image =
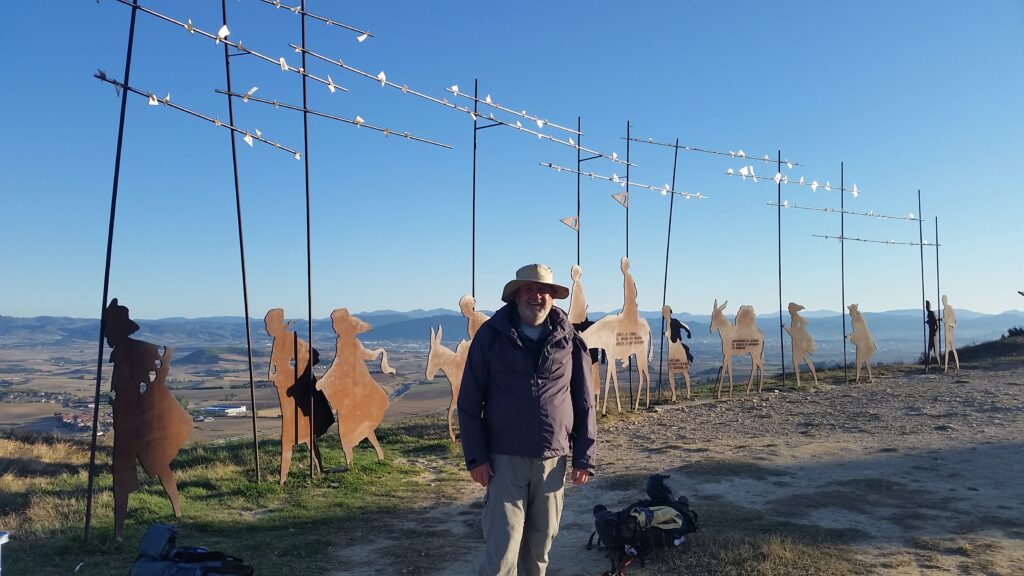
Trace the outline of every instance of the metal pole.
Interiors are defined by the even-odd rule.
[[[921,308],[923,315],[923,321],[922,325],[924,346],[925,361],[927,366],[928,359],[927,357],[928,351],[927,318],[927,313],[925,309],[925,299],[924,259],[923,244],[923,215],[921,212],[921,196],[919,188],[917,193],[918,201],[918,207],[919,237],[920,259],[921,289]]]
[[[674,203],[676,184],[677,165],[679,146],[679,141],[677,137],[675,143],[671,189],[673,191],[670,198],[670,208],[668,217],[667,238],[666,243],[665,270],[663,286],[663,300],[662,298],[663,310],[667,303],[667,285],[669,266],[669,259]],[[660,343],[659,364],[658,398],[660,403],[662,397],[662,383],[665,333],[667,328],[667,322],[662,314],[662,326]]]
[[[785,385],[786,377],[784,346],[784,326],[782,300],[782,258],[781,203],[781,179],[777,183],[777,232],[778,254],[778,271],[779,317],[780,325],[779,329],[780,337],[780,356],[782,368],[782,385]],[[777,163],[777,173],[781,173],[781,150],[778,150]]]
[[[241,271],[248,367],[253,441],[253,451],[257,483],[261,482],[261,471],[259,453],[256,413],[251,331],[250,327],[250,314],[247,287],[247,276],[246,271],[242,213],[235,132],[229,131],[233,173]],[[229,46],[224,44],[224,56],[227,92],[232,92]],[[230,125],[235,126],[233,111],[233,100],[232,96],[227,96],[229,121]],[[226,0],[221,0],[223,22],[225,26],[228,22],[226,4]]]
[[[475,272],[476,250],[475,240],[476,236],[476,191],[477,169],[477,134],[478,108],[478,79],[474,79],[474,93],[473,140],[472,177],[471,218],[471,293],[475,300]]]
[[[121,103],[118,132],[116,147],[107,241],[100,322],[97,364],[91,437],[87,497],[84,527],[84,540],[89,541],[91,529],[91,516],[95,475],[96,445],[97,445],[103,360],[104,356],[104,339],[105,323],[103,318],[108,299],[113,237],[115,222],[117,198],[119,186],[119,177],[122,152],[128,90],[124,89],[121,93]],[[124,87],[129,85],[138,1],[133,0],[130,22],[124,74]]]
[[[581,217],[580,219],[581,205],[581,152],[582,140],[581,117],[577,117],[577,137],[579,141],[576,148],[577,152],[577,169],[576,174],[577,184],[576,205],[577,209],[576,216],[576,265],[580,266],[580,248],[581,244],[580,239]]]
[[[311,199],[310,188],[308,130],[308,114],[307,75],[302,74],[303,127],[303,140],[306,210],[307,285],[308,345],[308,366],[310,373],[310,378],[309,382],[310,390],[309,420],[310,426],[309,456],[310,460],[310,479],[314,477],[315,458],[314,449],[316,441],[314,420],[315,416],[315,375],[313,369],[313,347],[312,288],[311,265],[311,240],[310,209]],[[306,19],[305,0],[301,1],[301,37],[302,51],[301,58],[303,71],[307,69],[306,56]]]
[[[846,315],[847,313],[845,301],[845,194],[841,191],[845,190],[844,181],[844,162],[841,162],[841,184],[840,188],[841,192],[840,196],[841,200],[840,214],[841,222],[840,242],[841,254],[841,288],[842,304],[841,313],[843,328],[842,341],[844,365],[844,383],[848,383],[848,363],[847,348]]]
[[[938,222],[938,218],[935,216],[935,243],[934,243],[936,259],[936,313],[940,322],[939,326],[941,331],[943,329],[941,312],[941,293],[939,267],[939,245]],[[936,349],[940,359],[942,358],[942,348],[944,345],[944,337],[939,337],[939,347]]]
[[[627,137],[626,141],[627,149],[626,169],[625,218],[625,255],[628,260],[629,254],[629,209],[630,199],[629,194],[630,172],[630,122],[627,120]],[[630,406],[633,406],[632,373],[632,356],[628,357],[628,380],[630,396]],[[614,369],[614,360],[609,359],[609,369]],[[638,387],[637,395],[639,396],[641,392]],[[623,306],[626,306],[624,301]]]

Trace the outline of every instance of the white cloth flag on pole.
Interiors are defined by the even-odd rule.
[[[567,217],[560,220],[560,221],[567,226],[578,232],[579,230],[579,222],[577,217]]]

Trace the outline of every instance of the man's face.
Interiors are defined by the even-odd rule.
[[[553,288],[549,285],[536,282],[531,282],[520,287],[516,293],[515,299],[520,319],[524,325],[533,326],[539,326],[545,321],[553,305]]]

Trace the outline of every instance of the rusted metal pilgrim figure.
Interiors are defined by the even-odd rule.
[[[136,460],[148,475],[159,477],[161,484],[171,503],[175,517],[182,517],[175,477],[170,465],[192,430],[191,418],[166,388],[166,378],[169,371],[172,349],[166,347],[161,355],[160,346],[128,337],[140,328],[130,317],[128,308],[121,306],[115,297],[104,311],[104,336],[111,349],[110,362],[114,364],[112,378],[113,427],[114,431],[113,475],[115,537],[121,536],[127,511],[129,494],[139,487]]]
[[[807,320],[799,314],[799,311],[804,310],[804,306],[790,301],[788,308],[791,318],[791,326],[784,328],[791,338],[792,352],[792,362],[798,385],[800,385],[800,370],[799,366],[801,362],[806,364],[814,379],[814,384],[818,384],[815,367],[811,356],[816,350],[816,344],[806,328]]]
[[[307,444],[313,452],[314,457],[313,464],[316,471],[322,470],[321,454],[316,439],[323,435],[334,422],[334,416],[324,394],[314,389],[309,365],[310,351],[309,344],[298,337],[291,329],[292,322],[285,323],[283,308],[273,308],[265,315],[266,332],[273,338],[268,378],[277,390],[281,412],[281,451],[280,484],[285,484],[290,466],[294,445]],[[313,414],[314,438],[310,442],[310,413],[312,409]],[[319,355],[314,347],[312,353],[313,365],[319,363]]]
[[[369,373],[366,363],[381,355],[380,370],[386,374],[394,374],[395,370],[389,367],[386,352],[383,348],[366,350],[356,336],[372,329],[371,325],[350,314],[345,307],[333,311],[331,316],[334,330],[337,335],[336,355],[332,366],[316,384],[317,390],[322,390],[338,415],[339,435],[347,465],[352,466],[353,448],[364,439],[368,439],[376,452],[379,461],[385,456],[374,432],[382,421],[389,404],[388,396]]]
[[[691,338],[692,334],[688,325],[671,317],[672,309],[666,304],[662,310],[665,323],[669,330],[664,336],[669,340],[668,351],[668,377],[671,393],[671,402],[677,402],[676,383],[676,375],[682,375],[686,385],[686,398],[691,399],[691,383],[690,376],[688,371],[693,358],[689,348],[683,341],[681,332],[685,331],[687,338]]]
[[[942,295],[943,310],[942,321],[944,329],[945,341],[945,361],[944,372],[948,370],[948,361],[950,352],[952,352],[954,357],[956,369],[959,372],[959,361],[955,341],[956,317],[955,309],[948,303],[947,295]]]
[[[454,352],[441,344],[442,330],[439,324],[436,334],[431,327],[430,338],[430,344],[425,375],[426,380],[432,380],[439,371],[443,373],[449,382],[452,396],[448,410],[448,429],[451,440],[455,443],[454,420],[454,415],[457,405],[457,400],[467,357],[471,341],[461,340]]]
[[[723,312],[727,304],[727,300],[720,307],[715,299],[709,332],[718,331],[722,343],[723,363],[720,369],[716,395],[720,399],[725,376],[728,372],[730,386],[729,391],[730,398],[733,392],[732,357],[749,353],[753,364],[745,393],[750,394],[756,370],[758,374],[758,392],[761,392],[764,374],[764,334],[756,325],[756,316],[753,306],[741,305],[737,312],[734,325],[727,319]]]
[[[580,334],[589,348],[604,350],[607,356],[608,364],[606,373],[602,413],[606,413],[609,386],[614,382],[617,408],[621,411],[615,362],[618,359],[625,367],[631,355],[636,357],[639,375],[637,396],[634,410],[638,410],[645,382],[647,393],[647,407],[650,402],[650,378],[648,368],[648,354],[650,347],[651,332],[649,324],[639,316],[637,304],[637,290],[632,275],[629,271],[629,261],[625,257],[621,259],[620,266],[624,280],[624,300],[622,310],[619,314],[606,316],[600,319]]]
[[[868,382],[872,382],[871,362],[871,358],[877,349],[877,346],[871,334],[863,317],[858,308],[858,304],[849,304],[848,308],[850,315],[853,329],[849,337],[851,342],[855,345],[856,353],[855,359],[856,369],[856,377],[855,381],[859,383],[861,365],[866,366],[868,377]]]

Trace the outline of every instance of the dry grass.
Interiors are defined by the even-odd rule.
[[[805,542],[800,539],[776,533],[754,535],[726,532],[715,534],[697,534],[691,540],[690,545],[663,553],[664,561],[656,562],[652,567],[652,573],[661,576],[685,574],[689,576],[786,576],[840,575],[864,573],[868,567],[847,548]]]

